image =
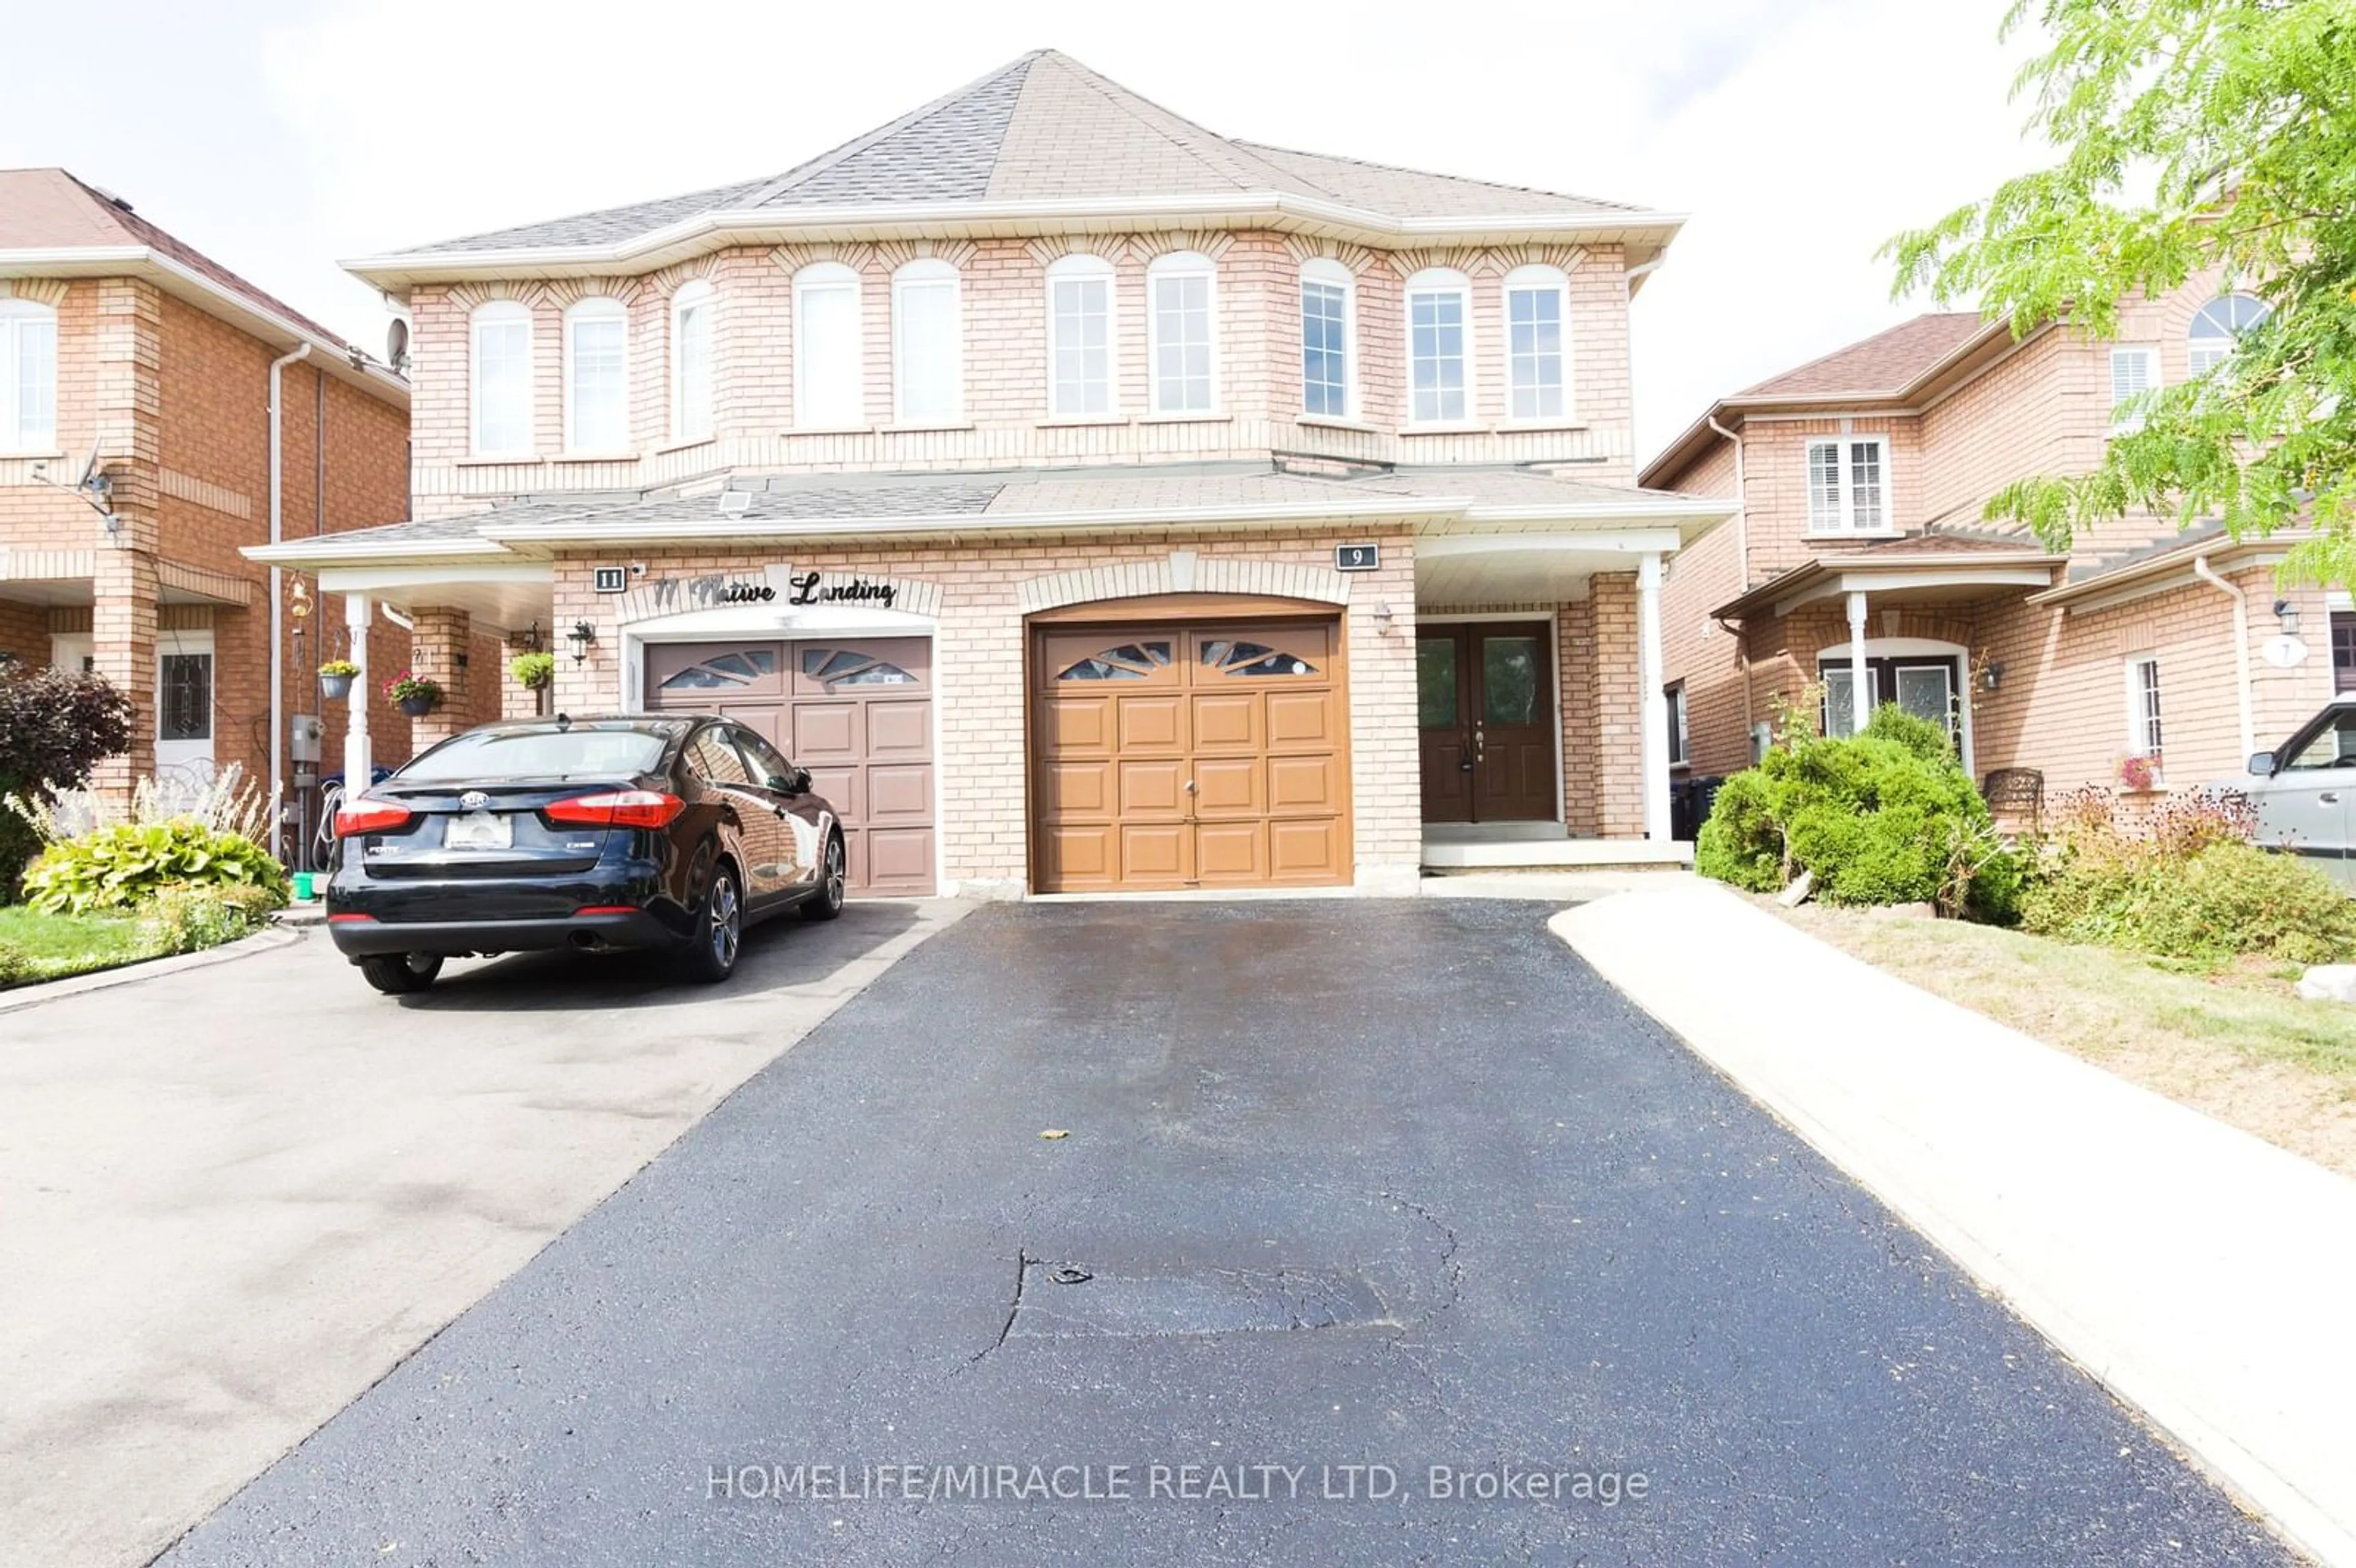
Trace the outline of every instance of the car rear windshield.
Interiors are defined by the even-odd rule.
[[[483,731],[457,736],[399,771],[397,780],[403,783],[468,782],[531,778],[629,777],[655,769],[670,738],[669,732],[637,729],[577,727],[567,731]]]

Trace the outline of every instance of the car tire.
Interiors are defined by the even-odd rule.
[[[734,972],[740,953],[744,926],[744,901],[742,885],[733,862],[721,859],[713,867],[697,912],[694,938],[680,958],[680,968],[690,979],[707,984],[724,982]]]
[[[418,953],[371,955],[360,959],[359,965],[365,980],[379,992],[390,995],[404,995],[423,992],[434,984],[445,960],[440,955]]]
[[[840,915],[844,905],[847,870],[844,843],[839,833],[829,837],[819,889],[798,906],[801,918],[810,921],[831,921]]]

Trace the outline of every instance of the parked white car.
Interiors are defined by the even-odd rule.
[[[2248,777],[2238,785],[2255,807],[2257,842],[2265,847],[2300,855],[2352,891],[2356,891],[2356,860],[2350,856],[2356,842],[2356,692],[2340,696],[2276,751],[2257,752],[2249,759]]]

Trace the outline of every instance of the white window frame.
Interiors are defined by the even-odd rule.
[[[563,320],[564,388],[564,442],[567,454],[627,454],[631,449],[631,401],[628,311],[620,300],[609,296],[594,296],[578,301],[565,310]],[[587,443],[582,438],[577,421],[581,399],[577,336],[582,325],[616,324],[621,326],[621,440],[617,443]]]
[[[2229,359],[2243,333],[2266,319],[2271,312],[2262,300],[2244,292],[2226,292],[2207,302],[2197,311],[2187,327],[2188,374],[2196,379]],[[2229,315],[2240,314],[2239,307],[2245,304],[2254,308],[2255,315],[2237,330],[2226,323],[2221,330],[2201,330],[2212,325],[2211,314],[2223,306]]]
[[[1220,317],[1216,267],[1211,257],[1196,251],[1176,251],[1155,258],[1147,268],[1148,405],[1154,416],[1172,418],[1216,418],[1221,408]],[[1163,340],[1162,314],[1160,297],[1163,283],[1200,278],[1205,285],[1205,328],[1206,336],[1206,401],[1202,407],[1169,406],[1164,400],[1161,361]]]
[[[1408,279],[1403,292],[1405,339],[1403,344],[1406,378],[1405,428],[1428,430],[1459,430],[1472,428],[1478,405],[1472,323],[1472,293],[1469,276],[1454,269],[1434,268],[1419,272]],[[1453,294],[1457,301],[1462,336],[1456,360],[1462,383],[1462,412],[1419,418],[1416,403],[1415,304],[1419,296]]]
[[[856,270],[841,262],[820,261],[803,267],[794,278],[794,419],[797,431],[856,430],[866,428],[863,369],[864,348],[862,279]],[[811,371],[807,352],[808,296],[821,292],[848,292],[852,332],[850,357],[849,418],[812,418]]]
[[[1358,416],[1357,370],[1358,365],[1356,278],[1348,267],[1330,258],[1316,257],[1301,263],[1297,297],[1301,305],[1302,368],[1301,384],[1301,409],[1304,417],[1312,421],[1355,421]],[[1309,381],[1306,368],[1308,313],[1306,294],[1310,286],[1340,291],[1342,310],[1342,372],[1340,382],[1341,409],[1312,410],[1309,405]]]
[[[1685,681],[1679,680],[1667,685],[1664,691],[1670,723],[1667,764],[1673,768],[1690,766],[1689,719]]]
[[[536,452],[536,323],[530,307],[514,300],[493,300],[481,304],[471,314],[469,334],[470,452],[474,457],[530,460]],[[521,389],[518,421],[521,434],[521,445],[496,447],[484,442],[484,405],[482,392],[483,342],[487,327],[510,328],[519,325],[523,330]]]
[[[2128,755],[2163,759],[2155,773],[2164,771],[2165,687],[2160,675],[2158,656],[2155,653],[2142,653],[2127,656],[2124,665]],[[2147,688],[2145,672],[2150,673]]]
[[[1119,353],[1116,272],[1111,262],[1098,255],[1085,253],[1064,256],[1049,265],[1045,272],[1047,407],[1050,419],[1112,421],[1120,418]],[[1062,321],[1056,297],[1059,283],[1094,283],[1102,284],[1106,341],[1104,382],[1106,405],[1102,410],[1066,406],[1058,362],[1064,347],[1060,337]],[[1083,361],[1082,389],[1088,383]],[[1085,345],[1075,347],[1085,357]]]
[[[1572,342],[1569,277],[1559,269],[1539,263],[1515,268],[1505,277],[1500,288],[1501,357],[1505,401],[1505,417],[1506,423],[1522,426],[1558,427],[1572,421]],[[1513,405],[1517,389],[1515,374],[1513,302],[1516,293],[1551,293],[1555,295],[1559,337],[1557,357],[1558,407],[1555,412],[1518,412]]]
[[[1879,434],[1845,434],[1813,438],[1805,442],[1804,483],[1807,507],[1807,531],[1811,537],[1870,536],[1892,532],[1892,478],[1888,438]],[[1875,448],[1879,495],[1878,517],[1869,524],[1857,522],[1856,448],[1864,444]],[[1816,480],[1816,453],[1828,446],[1838,450],[1835,506],[1837,519],[1827,524],[1819,510]]]
[[[960,424],[964,419],[961,277],[955,264],[938,258],[919,258],[902,265],[892,277],[894,424],[915,428],[946,428]],[[912,292],[937,292],[945,287],[948,301],[948,361],[947,371],[950,400],[946,411],[911,411],[905,400],[908,385],[908,347],[904,330],[904,302]]]
[[[710,440],[713,435],[716,423],[717,293],[709,281],[696,278],[684,283],[672,294],[669,304],[669,431],[672,443],[683,444]],[[699,316],[704,362],[701,408],[691,406],[685,348],[686,322],[691,311]]]
[[[2145,420],[2141,412],[2123,413],[2122,410],[2129,400],[2157,389],[2160,384],[2159,353],[2157,344],[2121,344],[2113,346],[2110,357],[2112,408],[2110,428],[2114,434],[2128,433],[2140,429]],[[2139,367],[2131,372],[2126,368],[2131,366]],[[2132,381],[2140,385],[2125,385]]]
[[[36,455],[53,455],[58,450],[56,428],[59,340],[57,312],[42,302],[9,297],[0,299],[0,452]],[[46,338],[48,420],[45,425],[28,424],[21,401],[22,358],[27,340],[37,335]]]

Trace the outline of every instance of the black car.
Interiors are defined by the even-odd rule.
[[[446,957],[552,948],[670,950],[693,978],[718,982],[734,970],[744,925],[790,908],[811,920],[833,919],[844,904],[845,840],[832,806],[811,790],[810,777],[744,724],[704,714],[578,719],[562,717],[484,725],[441,742],[340,807],[334,821],[337,849],[325,900],[331,939],[379,991],[405,994],[430,987]]]

